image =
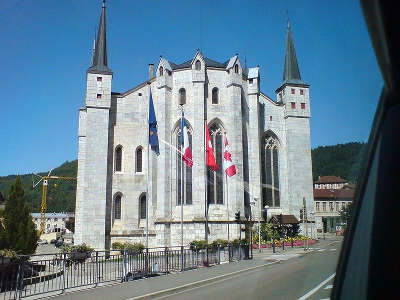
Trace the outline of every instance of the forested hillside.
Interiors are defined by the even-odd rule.
[[[314,181],[318,179],[318,176],[334,175],[339,176],[354,183],[356,182],[361,163],[361,159],[365,149],[366,143],[351,142],[353,143],[340,144],[331,146],[322,146],[312,149],[313,175]]]
[[[347,179],[352,182],[356,182],[357,177],[360,166],[360,159],[366,144],[353,142],[355,143],[340,144],[332,146],[323,146],[312,149],[313,171],[314,180],[318,180],[318,176],[329,175],[335,175]],[[76,181],[50,180],[48,185],[47,202],[48,212],[75,211],[75,201]],[[32,189],[32,174],[21,175],[27,202],[31,207],[33,212],[39,212],[41,203],[42,185],[40,184],[34,189]],[[77,160],[70,162],[66,162],[52,171],[52,175],[76,177],[77,167]],[[7,194],[12,182],[15,181],[16,175],[8,175],[10,176],[0,177],[0,191],[3,195]],[[47,173],[42,173],[39,175],[47,175]]]
[[[75,210],[75,200],[76,180],[49,180],[47,196],[47,212],[71,212]],[[33,190],[32,185],[32,174],[21,175],[22,182],[24,189],[27,203],[31,206],[31,212],[40,212],[40,208],[42,195],[42,184],[37,185]],[[62,176],[69,176],[76,177],[77,165],[77,160],[70,162],[67,161],[57,168],[53,169],[51,175]],[[17,176],[15,175],[10,175],[8,176],[0,177],[0,191],[4,196],[7,195],[11,185],[15,180]],[[44,173],[39,173],[39,175],[47,175],[48,172]],[[39,181],[39,178],[35,176],[35,181]]]

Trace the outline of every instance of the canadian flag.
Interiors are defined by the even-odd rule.
[[[213,149],[212,144],[210,138],[209,130],[207,124],[205,125],[206,133],[206,165],[210,167],[212,170],[217,171],[218,169],[213,152]]]
[[[188,131],[186,124],[185,117],[184,119],[184,114],[182,111],[181,128],[181,133],[180,140],[182,147],[182,154],[183,154],[182,158],[186,165],[191,168],[193,166],[192,155],[189,142]]]
[[[231,177],[236,174],[236,170],[235,166],[232,161],[231,155],[227,138],[225,140],[224,159],[223,163],[223,167],[227,176]]]

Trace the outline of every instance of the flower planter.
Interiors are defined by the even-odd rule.
[[[11,261],[12,259],[9,257],[1,257],[0,260],[0,265],[8,265]]]
[[[82,261],[86,260],[86,259],[91,257],[91,252],[72,252],[71,254],[70,252],[69,259],[70,259],[74,261]]]

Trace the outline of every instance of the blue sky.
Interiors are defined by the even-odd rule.
[[[215,60],[224,61],[236,53],[240,54],[241,62],[246,56],[248,67],[260,65],[262,91],[275,99],[275,91],[282,79],[286,30],[286,10],[288,9],[302,79],[310,84],[311,106],[312,113],[311,128],[312,147],[367,140],[380,92],[383,84],[358,1],[262,1],[211,0],[207,1],[166,1],[156,0],[136,1],[108,0],[107,8],[108,62],[114,72],[113,91],[123,92],[147,79],[147,67],[149,62],[158,63],[159,54],[176,63],[180,63],[193,57],[197,48],[201,47],[204,55]],[[78,109],[83,103],[85,92],[85,73],[89,65],[95,28],[98,23],[101,7],[101,0],[52,0],[30,1],[7,0],[0,2],[0,63],[1,67],[0,78],[1,85],[0,136],[2,143],[0,150],[0,175],[17,174],[44,171],[77,158],[77,143]]]

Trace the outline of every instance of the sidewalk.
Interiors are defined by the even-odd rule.
[[[47,299],[84,299],[93,300],[110,299],[123,300],[150,299],[199,286],[219,280],[236,276],[241,273],[247,272],[258,269],[296,257],[303,256],[318,250],[331,244],[340,239],[334,238],[330,238],[325,240],[320,240],[314,244],[307,250],[302,247],[293,248],[287,247],[284,249],[276,247],[276,253],[272,253],[272,248],[264,248],[260,254],[257,249],[253,249],[253,259],[236,262],[222,264],[207,268],[203,268],[161,276],[138,280],[125,283],[105,283],[96,287],[90,286],[83,288],[69,289],[65,295],[60,295],[60,292],[45,295]],[[30,299],[37,299],[41,297],[31,297]]]
[[[191,288],[211,282],[234,276],[240,273],[247,272],[253,270],[296,257],[312,252],[312,250],[304,251],[304,248],[296,248],[286,247],[284,251],[280,248],[276,248],[276,253],[272,253],[272,249],[261,249],[264,251],[259,254],[258,249],[253,249],[253,260],[245,260],[238,262],[227,263],[211,267],[188,271],[156,277],[138,280],[125,283],[117,283],[83,289],[68,290],[66,294],[60,296],[59,292],[51,295],[48,294],[47,298],[66,299],[88,299],[92,300],[109,299],[149,299],[171,293]]]

